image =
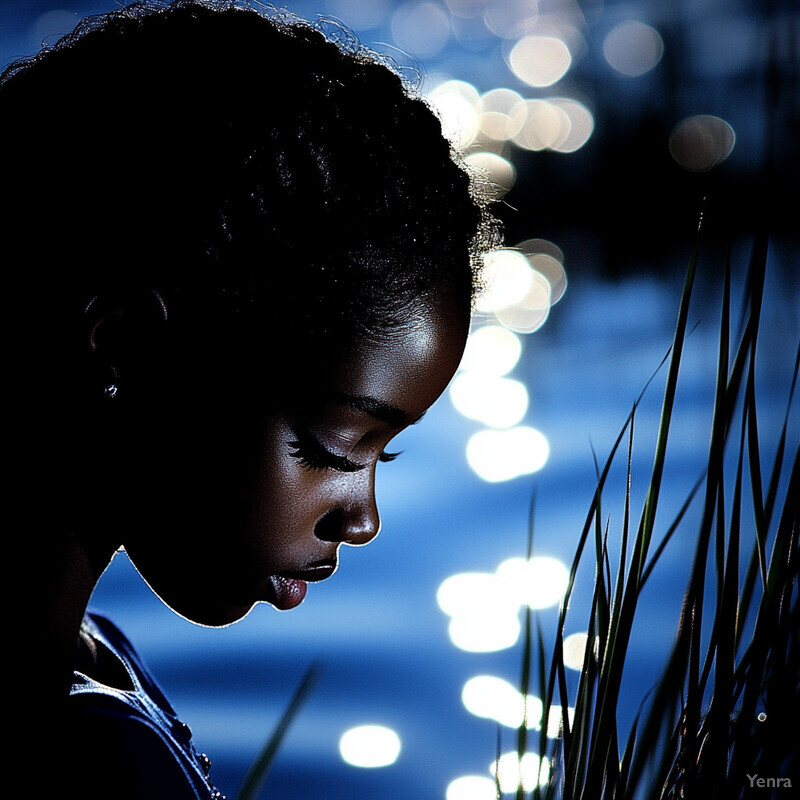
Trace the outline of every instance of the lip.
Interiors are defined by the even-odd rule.
[[[296,607],[302,603],[305,597],[307,589],[307,583],[301,579],[296,579],[279,575],[274,575],[268,580],[264,599],[280,610],[288,610]]]
[[[336,558],[329,560],[314,562],[298,570],[289,570],[272,575],[267,582],[264,600],[281,610],[286,610],[294,608],[302,603],[305,597],[308,583],[315,583],[326,579],[333,575],[338,566]]]
[[[328,579],[337,571],[338,563],[335,559],[311,563],[299,570],[280,572],[279,576],[288,579],[314,583]]]

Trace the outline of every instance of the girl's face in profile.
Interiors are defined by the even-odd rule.
[[[463,319],[444,301],[383,343],[364,343],[348,353],[324,352],[302,367],[308,375],[297,393],[277,379],[264,380],[270,391],[295,398],[263,416],[242,411],[235,384],[221,404],[218,397],[209,407],[186,404],[183,411],[152,421],[137,445],[140,464],[132,471],[133,488],[123,544],[136,567],[158,595],[178,613],[200,624],[225,625],[244,617],[256,602],[267,602],[282,610],[297,606],[306,595],[307,583],[329,578],[337,568],[340,544],[363,545],[377,536],[380,524],[375,497],[375,473],[378,462],[392,459],[386,448],[395,435],[418,420],[441,394],[459,365],[467,333]],[[269,374],[271,357],[267,351],[253,367]]]

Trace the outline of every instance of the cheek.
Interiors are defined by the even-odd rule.
[[[318,553],[319,543],[314,541],[314,526],[324,510],[327,494],[324,482],[313,472],[302,469],[290,455],[291,433],[276,425],[242,426],[234,437],[232,425],[216,436],[193,437],[174,428],[169,437],[161,436],[157,458],[150,449],[149,467],[137,469],[140,501],[129,517],[124,544],[141,574],[159,596],[178,613],[203,624],[225,624],[244,615],[254,603],[263,598],[264,588],[270,575],[292,569],[330,553]]]
[[[126,473],[127,477],[129,512],[125,518],[130,524],[129,536],[153,540],[167,550],[184,548],[188,553],[207,552],[223,557],[242,547],[243,540],[247,539],[253,494],[258,483],[260,464],[264,457],[262,428],[257,422],[219,420],[213,427],[208,421],[215,418],[209,415],[187,415],[182,418],[161,418],[158,425],[143,426],[140,435],[131,447]]]
[[[289,443],[294,437],[290,429],[280,425],[274,425],[265,433],[261,460],[251,501],[249,528],[253,531],[264,556],[275,563],[275,571],[297,564],[299,558],[307,557],[308,546],[313,543],[315,526],[331,499],[331,492],[326,482],[318,471],[304,469],[291,454]]]

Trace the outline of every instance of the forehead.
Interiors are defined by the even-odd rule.
[[[331,353],[321,372],[329,398],[384,420],[391,427],[402,427],[419,418],[444,390],[458,367],[466,340],[467,325],[453,307],[443,303],[418,315],[408,324],[381,342],[363,340],[345,352]]]

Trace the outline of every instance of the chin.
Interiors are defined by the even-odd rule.
[[[223,628],[234,624],[242,620],[250,613],[257,603],[252,603],[248,605],[233,605],[225,606],[221,604],[212,606],[204,604],[200,607],[196,606],[183,606],[166,602],[161,598],[170,609],[179,616],[198,626],[214,628]]]
[[[225,584],[205,581],[201,589],[197,581],[180,585],[157,580],[148,580],[131,557],[132,562],[148,587],[167,607],[177,615],[196,625],[215,628],[227,627],[245,618],[258,602],[258,598],[251,595],[252,599],[243,597],[244,592],[224,592]]]

